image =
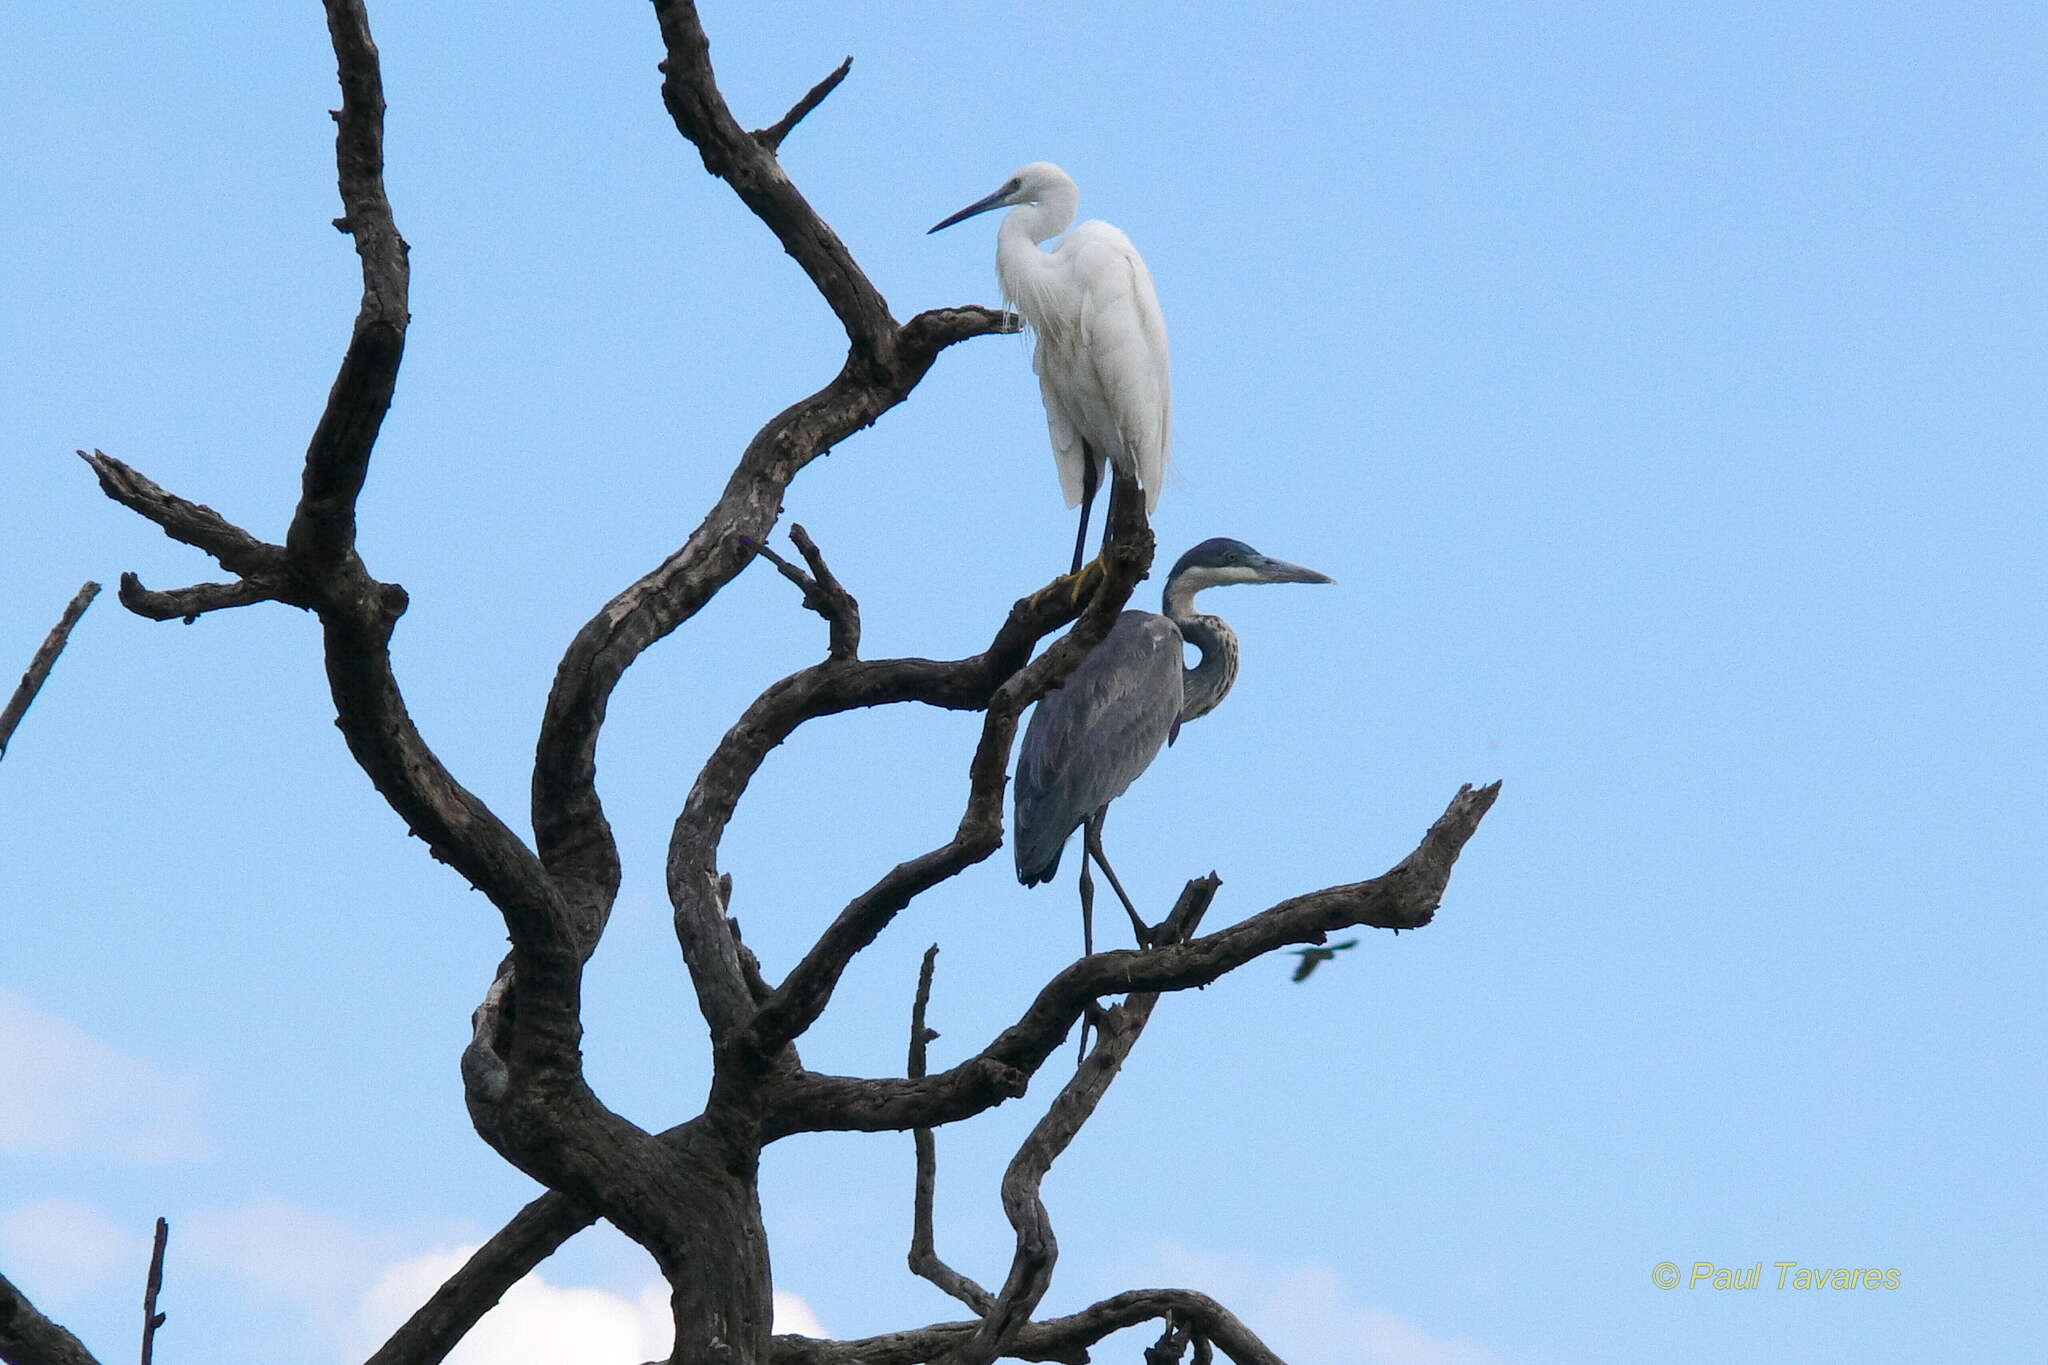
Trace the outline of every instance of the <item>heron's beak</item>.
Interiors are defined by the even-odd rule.
[[[946,218],[929,229],[927,235],[931,234],[982,213],[1004,206],[1007,198],[1006,191],[1000,189]]]
[[[1259,567],[1260,581],[1268,583],[1292,583],[1335,584],[1337,580],[1311,568],[1267,557]]]

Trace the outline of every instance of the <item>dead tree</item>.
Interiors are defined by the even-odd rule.
[[[1000,848],[1005,774],[1021,711],[1063,680],[1101,638],[1152,561],[1141,498],[1113,497],[1103,574],[1058,580],[1018,600],[978,654],[953,660],[862,658],[858,603],[801,528],[790,528],[801,567],[769,549],[786,488],[809,463],[904,400],[947,346],[1018,327],[1013,316],[980,305],[931,310],[902,323],[778,163],[777,147],[847,73],[843,65],[765,129],[745,130],[719,93],[699,17],[689,0],[653,0],[664,54],[662,96],[678,130],[804,270],[847,333],[845,364],[823,388],[770,418],[742,451],[721,496],[680,548],[606,603],[573,638],[558,669],[537,736],[529,841],[456,780],[413,725],[388,650],[408,594],[374,577],[357,550],[356,505],[404,353],[409,260],[382,183],[384,95],[362,0],[325,0],[344,99],[336,115],[341,218],[360,257],[364,292],[350,343],[305,457],[302,491],[282,544],[265,542],[100,451],[85,455],[107,496],[215,559],[229,578],[161,592],[123,575],[118,597],[129,610],[162,621],[272,601],[316,615],[338,724],[354,759],[430,853],[484,893],[502,917],[512,945],[476,1012],[462,1067],[469,1115],[486,1144],[550,1190],[513,1218],[372,1358],[374,1365],[421,1365],[441,1359],[503,1292],[581,1227],[603,1217],[648,1251],[671,1287],[678,1364],[1080,1361],[1106,1334],[1151,1320],[1162,1326],[1147,1360],[1278,1359],[1224,1307],[1193,1291],[1130,1291],[1063,1318],[1034,1319],[1057,1249],[1038,1186],[1129,1056],[1160,994],[1200,986],[1261,956],[1353,926],[1413,930],[1431,921],[1458,853],[1492,803],[1497,788],[1462,789],[1408,857],[1382,876],[1299,895],[1210,934],[1198,932],[1218,881],[1194,879],[1143,950],[1097,952],[1058,971],[1010,1026],[952,1067],[926,1072],[928,969],[916,998],[906,1076],[846,1077],[807,1069],[797,1050],[851,962],[911,900]],[[584,1076],[580,1048],[582,977],[621,885],[621,859],[595,785],[595,752],[609,701],[625,670],[758,559],[769,559],[827,625],[824,658],[763,690],[714,747],[674,822],[665,869],[678,943],[708,1034],[714,1076],[703,1112],[659,1133],[645,1130],[609,1109]],[[769,982],[729,917],[719,841],[765,755],[799,727],[854,708],[906,702],[983,715],[954,836],[889,868],[853,896],[786,977]],[[907,1130],[920,1135],[913,1268],[963,1303],[967,1317],[858,1341],[771,1336],[770,1265],[756,1182],[763,1147],[792,1133]],[[930,1133],[1021,1095],[1084,1016],[1099,1036],[1009,1166],[1000,1199],[1017,1236],[1002,1285],[989,1290],[943,1264],[932,1242]],[[0,1352],[10,1361],[75,1360],[75,1342],[23,1338],[54,1329],[0,1280]],[[1039,641],[1073,627],[1034,659]]]

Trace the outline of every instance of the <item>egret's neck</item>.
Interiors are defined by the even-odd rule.
[[[1233,685],[1238,670],[1239,648],[1236,635],[1221,618],[1198,613],[1193,606],[1197,588],[1175,580],[1168,583],[1164,598],[1165,614],[1177,625],[1185,641],[1196,646],[1201,658],[1194,668],[1183,668],[1183,700],[1178,720],[1182,723],[1207,714],[1219,705]]]
[[[997,274],[1005,299],[1023,315],[1028,325],[1043,339],[1059,344],[1068,323],[1067,310],[1059,306],[1062,273],[1051,254],[1037,245],[1062,231],[1070,224],[1078,201],[1077,189],[1070,182],[1042,187],[1036,202],[1018,206],[1007,212],[998,231]]]
[[[1065,230],[1073,221],[1078,203],[1078,189],[1071,181],[1043,185],[1035,202],[1017,206],[1006,214],[999,230],[999,246],[1013,243],[1019,247],[1027,243],[1034,246]]]

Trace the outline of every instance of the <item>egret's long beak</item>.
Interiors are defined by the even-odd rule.
[[[1337,580],[1315,570],[1296,564],[1267,557],[1258,567],[1261,582],[1274,583],[1294,583],[1335,584]]]
[[[929,229],[927,235],[958,223],[966,219],[997,208],[1005,206],[1008,191],[1000,189],[946,218]]]

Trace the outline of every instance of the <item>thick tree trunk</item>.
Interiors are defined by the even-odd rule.
[[[742,1134],[720,1133],[707,1124],[690,1140],[666,1149],[666,1168],[652,1185],[656,1197],[621,1207],[618,1225],[651,1253],[670,1287],[676,1337],[670,1365],[766,1365],[771,1353],[772,1284],[768,1245],[758,1197],[758,1144]]]

